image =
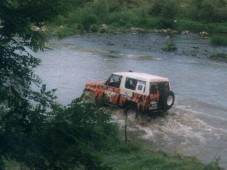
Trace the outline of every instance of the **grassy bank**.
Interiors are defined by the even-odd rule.
[[[102,165],[103,169],[124,170],[129,170],[127,169],[136,170],[140,169],[147,170],[151,169],[160,170],[178,170],[182,169],[187,170],[220,170],[223,168],[220,168],[217,161],[214,161],[208,164],[204,164],[195,158],[178,156],[169,156],[163,153],[159,152],[153,152],[141,144],[142,143],[133,142],[129,142],[126,144],[122,143],[118,143],[117,147],[115,146],[110,150],[101,151],[96,153],[97,156]],[[5,170],[13,170],[28,169],[25,165],[18,163],[14,161],[6,161],[6,165]],[[81,170],[85,167],[81,166],[81,167],[72,168],[71,170]]]
[[[52,22],[48,24],[49,34],[61,37],[72,35],[83,32],[110,32],[129,31],[129,30],[146,32],[151,31],[155,31],[155,29],[169,29],[174,30],[179,33],[187,31],[188,32],[199,33],[203,32],[201,36],[207,36],[211,37],[212,43],[219,45],[226,45],[227,39],[227,3],[221,1],[217,1],[214,3],[208,2],[204,0],[200,1],[194,0],[181,1],[171,0],[167,2],[160,0],[145,1],[121,0],[112,1],[108,0],[95,0],[84,4],[81,6],[73,6],[66,16],[59,16]]]
[[[201,170],[216,170],[221,169],[216,161],[213,162],[209,164],[204,164],[199,161],[195,158],[185,157],[179,156],[169,156],[163,153],[159,152],[153,152],[148,149],[150,148],[142,147],[141,148],[141,143],[137,144],[133,143],[130,143],[125,146],[121,152],[114,152],[116,151],[109,152],[105,152],[101,153],[101,158],[103,162],[103,165],[108,166],[113,169],[115,170],[126,169],[136,170],[141,169],[154,169],[159,170],[174,169]]]

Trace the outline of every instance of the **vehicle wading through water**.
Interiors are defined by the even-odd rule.
[[[83,95],[89,96],[91,98],[96,101],[101,99],[105,99],[109,102],[113,104],[121,107],[125,109],[125,113],[128,115],[129,119],[136,119],[140,115],[147,113],[151,114],[151,113],[155,112],[166,111],[170,109],[173,105],[175,100],[175,94],[170,90],[170,86],[169,79],[162,77],[148,74],[144,73],[132,72],[116,72],[111,75],[107,81],[103,82],[91,82],[86,84]]]

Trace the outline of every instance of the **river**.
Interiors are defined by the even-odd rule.
[[[214,46],[210,44],[208,39],[204,39],[195,34],[181,35],[148,33],[144,34],[120,33],[122,34],[87,34],[58,40],[54,39],[49,41],[48,45],[51,49],[36,54],[37,57],[42,59],[42,63],[36,70],[36,72],[50,89],[57,88],[58,102],[65,105],[69,104],[71,100],[80,96],[86,83],[90,81],[106,80],[112,72],[133,70],[131,71],[144,72],[169,78],[172,90],[175,92],[176,98],[175,106],[170,111],[167,116],[150,120],[142,126],[137,124],[135,127],[140,133],[140,137],[146,140],[150,145],[152,150],[161,150],[165,152],[179,154],[187,156],[194,156],[205,162],[209,162],[213,160],[218,159],[221,166],[227,169],[227,80],[226,76],[227,70],[227,63],[210,60],[208,57],[211,52],[222,52],[227,53],[227,48]],[[166,52],[161,49],[167,40],[175,42],[178,49],[174,52]]]

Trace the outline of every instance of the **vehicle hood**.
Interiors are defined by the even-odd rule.
[[[97,82],[90,82],[86,84],[86,87],[92,87],[104,84],[106,82],[104,81],[101,81]]]

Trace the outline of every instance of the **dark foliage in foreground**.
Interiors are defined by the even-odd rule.
[[[83,167],[87,169],[104,169],[106,168],[101,166],[101,162],[96,155],[98,151],[111,147],[117,139],[118,141],[117,130],[113,124],[109,123],[110,118],[110,114],[102,110],[91,104],[83,104],[78,99],[72,102],[71,106],[67,108],[56,105],[51,113],[42,117],[46,117],[39,124],[39,126],[28,133],[19,133],[11,139],[7,146],[9,158],[25,164],[28,168],[43,169],[67,169],[75,167]]]
[[[65,169],[76,164],[83,166],[89,169],[99,167],[99,162],[92,153],[93,148],[102,148],[106,131],[112,126],[106,123],[109,118],[107,114],[100,115],[92,106],[83,107],[74,101],[68,109],[57,107],[54,103],[54,90],[48,91],[37,75],[35,75],[33,69],[39,65],[40,60],[32,56],[32,51],[43,50],[45,39],[42,32],[44,22],[49,21],[59,14],[64,12],[73,1],[52,0],[48,1],[44,0],[39,1],[33,0],[23,0],[25,1],[16,0],[12,1],[8,0],[2,0],[0,3],[0,140],[0,169],[4,169],[4,164],[5,160],[14,160],[30,168],[41,169]]]

